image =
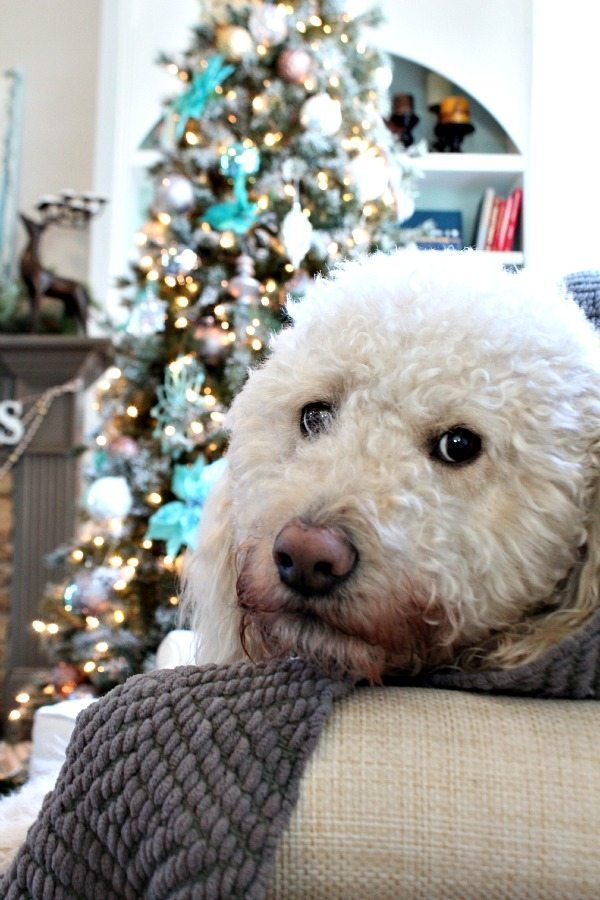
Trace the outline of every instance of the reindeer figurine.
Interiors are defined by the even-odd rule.
[[[66,316],[73,318],[85,335],[90,297],[85,287],[79,282],[55,274],[43,266],[40,259],[40,242],[45,229],[53,223],[78,228],[84,227],[94,215],[98,213],[106,202],[105,198],[86,193],[78,195],[71,191],[63,191],[60,197],[50,196],[40,198],[36,206],[41,218],[36,220],[23,214],[20,217],[28,233],[28,241],[20,258],[20,272],[29,295],[32,312],[31,321],[31,331],[36,332],[39,327],[42,298],[48,297],[63,301]]]

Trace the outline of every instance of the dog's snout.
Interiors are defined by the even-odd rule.
[[[285,526],[275,540],[273,547],[273,556],[281,581],[287,586],[297,592],[306,596],[327,594],[354,571],[358,556],[356,549],[345,534],[341,530],[331,527],[310,525],[298,520],[294,520]]]

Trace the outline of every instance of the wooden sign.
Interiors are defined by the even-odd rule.
[[[5,400],[0,402],[0,445],[15,445],[19,443],[24,436],[25,429],[21,418],[23,411],[23,407],[21,402],[17,400]]]

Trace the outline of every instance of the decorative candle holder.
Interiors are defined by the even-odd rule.
[[[439,103],[429,107],[430,111],[438,116],[438,121],[434,129],[434,133],[437,139],[432,149],[438,152],[461,152],[462,143],[465,137],[474,132],[475,128],[470,121],[469,99],[465,97],[452,95],[445,98]]]
[[[392,113],[386,124],[390,131],[399,138],[404,147],[410,147],[414,142],[412,131],[421,119],[414,114],[414,99],[413,95],[407,94],[397,94],[393,96],[392,107]]]

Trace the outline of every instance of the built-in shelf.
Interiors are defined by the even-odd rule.
[[[415,164],[424,174],[423,186],[428,189],[449,188],[455,191],[484,191],[486,187],[491,186],[498,190],[510,190],[522,175],[524,170],[524,159],[520,154],[506,153],[428,153],[420,157],[415,157]]]

